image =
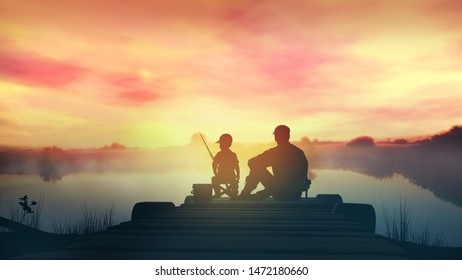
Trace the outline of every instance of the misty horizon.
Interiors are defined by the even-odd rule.
[[[314,137],[303,136],[298,139],[291,138],[290,142],[299,143],[306,141],[316,145],[317,144],[321,145],[326,144],[345,144],[358,138],[365,137],[369,137],[374,140],[374,144],[378,145],[389,144],[401,145],[410,144],[416,144],[429,139],[433,136],[443,134],[450,130],[442,130],[432,134],[415,136],[389,137],[376,138],[365,134],[356,136],[348,140],[322,139]],[[129,146],[126,145],[117,141],[114,141],[109,144],[103,144],[99,146],[91,147],[64,147],[58,144],[39,146],[34,147],[30,146],[19,146],[4,144],[0,144],[0,151],[3,149],[18,149],[35,150],[50,147],[56,147],[71,151],[74,150],[96,150],[100,149],[109,150],[140,149],[152,150],[185,146],[195,143],[199,143],[203,146],[203,143],[199,135],[200,131],[192,134],[187,142],[183,145],[169,145],[157,147],[151,147]],[[274,145],[274,140],[272,139],[272,135],[269,135],[268,141],[240,142],[238,139],[233,141],[233,145]],[[217,140],[207,138],[207,134],[202,133],[207,143],[214,144]],[[454,125],[450,128],[461,127],[462,125]]]
[[[348,170],[381,179],[391,178],[395,174],[401,174],[418,186],[430,190],[442,199],[462,206],[462,167],[459,163],[462,152],[462,127],[454,126],[450,130],[414,144],[403,145],[402,143],[391,145],[376,144],[372,138],[358,137],[343,145],[323,145],[305,138],[293,142],[305,152],[309,162],[309,177],[315,184],[316,178],[316,169],[339,169]],[[72,173],[81,172],[148,172],[157,174],[176,173],[191,171],[211,172],[210,168],[211,160],[201,139],[193,136],[189,145],[154,149],[135,149],[127,148],[121,144],[114,144],[97,149],[64,150],[58,147],[45,148],[41,150],[8,150],[0,151],[0,174],[38,174],[45,182],[55,182]],[[236,143],[230,148],[237,153],[242,171],[248,173],[247,160],[254,156],[275,145],[275,143],[259,144],[244,144]],[[210,145],[213,155],[218,151],[218,147]]]

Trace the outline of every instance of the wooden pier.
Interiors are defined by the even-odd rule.
[[[184,204],[177,206],[168,202],[140,202],[134,206],[131,220],[112,227],[104,231],[79,237],[60,250],[23,255],[18,258],[35,259],[405,259],[409,257],[406,252],[382,236],[375,234],[375,212],[373,206],[366,204],[344,203],[339,195],[320,195],[316,198],[309,198],[294,202],[280,202],[269,200],[258,202],[244,202],[230,201],[225,198],[215,199],[209,203],[195,203],[193,197],[187,197]]]

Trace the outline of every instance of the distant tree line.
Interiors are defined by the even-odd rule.
[[[104,146],[103,148],[86,151],[79,150],[75,151],[66,151],[61,148],[56,146],[50,147],[46,147],[40,150],[26,149],[5,149],[0,151],[0,174],[14,174],[18,175],[33,174],[38,174],[43,181],[48,182],[55,182],[60,180],[65,176],[71,173],[90,170],[95,171],[100,171],[114,166],[108,164],[116,158],[118,155],[110,152],[124,151],[128,148],[118,143],[114,143],[109,146]]]
[[[462,206],[462,164],[460,164],[462,157],[462,126],[454,126],[448,131],[433,136],[428,139],[416,142],[412,145],[382,146],[376,145],[371,137],[359,137],[352,140],[340,147],[315,151],[314,164],[316,169],[334,169],[349,170],[381,179],[389,178],[397,174],[401,174],[420,187],[430,190],[439,198]]]

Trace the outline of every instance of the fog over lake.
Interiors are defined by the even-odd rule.
[[[124,173],[81,173],[71,174],[54,183],[43,182],[38,175],[0,175],[0,180],[2,187],[2,197],[0,212],[1,216],[8,217],[10,200],[17,204],[18,198],[26,194],[32,199],[43,198],[41,227],[45,230],[53,231],[53,221],[78,220],[82,215],[83,202],[89,207],[98,211],[109,208],[114,201],[116,202],[115,219],[117,223],[129,220],[132,207],[136,202],[145,201],[170,201],[179,206],[190,193],[193,183],[209,182],[210,173],[206,172],[186,172],[182,174],[159,174],[126,172]],[[452,203],[444,201],[438,198],[431,192],[413,184],[401,175],[396,175],[382,180],[349,171],[331,170],[315,170],[316,176],[309,192],[309,196],[326,193],[339,193],[346,202],[370,203],[375,207],[377,218],[377,224],[376,233],[385,234],[385,228],[383,216],[384,206],[390,214],[398,209],[400,198],[406,200],[411,212],[412,226],[417,231],[424,226],[427,220],[431,222],[432,232],[443,236],[448,245],[462,246],[462,208]]]
[[[80,219],[84,205],[96,211],[103,211],[116,202],[115,218],[117,222],[129,221],[133,204],[142,201],[170,201],[179,206],[190,193],[194,183],[209,183],[212,175],[211,161],[199,136],[194,134],[189,145],[156,149],[127,148],[118,143],[98,149],[64,150],[58,147],[36,149],[0,148],[0,216],[9,217],[10,205],[17,207],[18,199],[26,195],[35,200],[42,198],[42,229],[53,230],[53,222]],[[432,235],[441,236],[448,245],[462,246],[462,166],[460,162],[462,155],[462,127],[456,126],[449,131],[419,142],[411,143],[404,141],[375,144],[372,139],[361,138],[357,145],[311,141],[306,137],[292,142],[304,151],[309,161],[309,177],[313,183],[308,195],[313,197],[319,194],[340,194],[346,202],[372,204],[376,210],[377,222],[377,233],[385,234],[384,215],[385,210],[391,218],[404,202],[409,209],[411,226],[416,233],[429,224]],[[274,143],[258,144],[234,143],[232,149],[238,154],[241,168],[241,191],[248,171],[247,163],[248,159],[274,145]],[[214,143],[209,143],[213,153],[217,148]]]

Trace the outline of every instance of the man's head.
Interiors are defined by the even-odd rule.
[[[285,125],[280,125],[276,127],[273,133],[275,138],[275,141],[279,144],[287,143],[289,141],[290,137],[290,128]]]
[[[226,133],[227,134],[222,134],[219,139],[216,143],[219,143],[221,149],[226,148],[226,149],[231,147],[232,143],[232,137],[231,135]]]

